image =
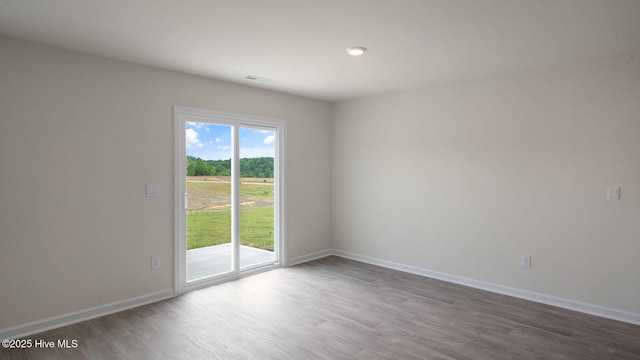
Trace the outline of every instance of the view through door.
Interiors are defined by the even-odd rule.
[[[239,131],[239,145],[240,184],[239,188],[240,204],[239,225],[240,229],[239,266],[241,270],[253,268],[274,263],[275,259],[276,236],[275,225],[275,204],[274,200],[276,195],[274,184],[275,174],[275,153],[276,133],[274,129],[265,129],[241,127]]]
[[[185,204],[186,220],[186,281],[189,282],[276,263],[276,249],[275,202],[277,194],[275,185],[277,130],[272,128],[254,127],[204,122],[185,122],[186,184]]]

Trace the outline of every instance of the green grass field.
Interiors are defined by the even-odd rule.
[[[251,206],[240,206],[240,244],[272,251],[274,250],[274,225],[273,186],[250,184],[242,184],[240,190],[241,202],[248,202]],[[187,213],[187,250],[191,249],[227,243],[231,242],[231,209],[225,207],[214,210],[200,210]],[[203,207],[220,207],[229,203],[230,183],[187,182],[187,193],[197,196]]]

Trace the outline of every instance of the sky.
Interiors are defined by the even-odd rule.
[[[231,158],[231,127],[226,125],[218,125],[206,123],[186,122],[186,155],[196,157],[205,160],[226,160]],[[275,151],[275,130],[266,130],[246,128],[240,128],[240,158],[274,157]]]

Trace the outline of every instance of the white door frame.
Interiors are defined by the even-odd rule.
[[[174,111],[174,294],[178,294],[239,278],[246,275],[271,269],[286,266],[286,140],[286,121],[278,119],[259,117],[249,115],[229,113],[189,107],[175,106]],[[275,219],[274,230],[274,246],[275,264],[241,272],[238,265],[239,248],[234,250],[233,271],[224,275],[192,281],[187,283],[186,278],[186,214],[185,209],[186,179],[186,147],[185,128],[186,122],[209,122],[217,124],[234,126],[235,131],[233,145],[235,154],[232,159],[232,190],[232,204],[237,204],[239,191],[233,191],[239,184],[239,148],[238,135],[240,127],[268,127],[276,130],[276,145],[274,162],[274,195],[276,200],[274,204]],[[232,206],[233,211],[232,215],[238,216],[239,207]],[[235,226],[232,231],[238,231],[239,221],[234,221]],[[240,247],[237,242],[234,247]]]

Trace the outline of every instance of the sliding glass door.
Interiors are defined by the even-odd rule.
[[[283,179],[281,175],[284,123],[276,121],[186,108],[176,108],[176,202],[178,206],[176,213],[177,287],[179,291],[192,285],[218,281],[237,276],[242,272],[276,266],[281,263],[283,248],[281,225],[283,221],[283,202],[281,196]]]

